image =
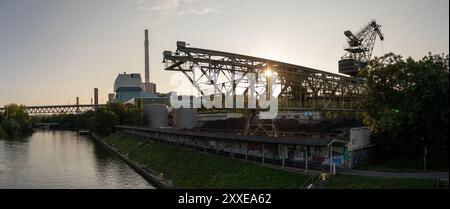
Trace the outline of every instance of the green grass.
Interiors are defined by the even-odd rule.
[[[326,186],[327,189],[435,189],[437,185],[436,180],[430,179],[414,179],[396,178],[374,177],[359,176],[345,175],[338,174],[334,176]]]
[[[145,143],[143,140],[117,133],[116,133],[105,138],[106,142],[115,147],[117,150],[126,155],[132,160],[141,164],[158,173],[164,173],[164,176],[173,183],[176,188],[224,188],[228,189],[253,188],[301,188],[304,183],[309,176],[301,173],[288,171],[283,170],[209,154],[200,153],[157,142]],[[355,189],[388,188],[436,188],[436,180],[420,179],[400,179],[377,177],[370,177],[343,175],[338,174],[327,184],[326,188],[333,189]]]
[[[152,170],[159,173],[164,173],[165,177],[171,181],[176,188],[300,188],[309,176],[300,173],[285,171],[282,170],[226,158],[218,156],[199,153],[189,150],[181,149],[168,145],[157,142],[144,144],[141,140],[120,134],[114,134],[105,138],[106,142],[112,145],[122,153],[129,156],[130,159],[148,167]]]

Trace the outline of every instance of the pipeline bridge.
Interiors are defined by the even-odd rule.
[[[80,104],[75,104],[73,105],[55,105],[33,106],[25,106],[25,110],[28,114],[32,115],[41,114],[73,114],[82,113],[86,112],[90,110],[95,110],[95,109],[107,105],[100,104],[94,105],[96,104],[84,104],[86,105]],[[4,113],[5,109],[4,108],[0,108],[0,112]]]

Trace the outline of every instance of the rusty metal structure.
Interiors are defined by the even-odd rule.
[[[263,75],[265,71],[269,69],[278,75],[277,81],[279,94],[278,98],[279,110],[307,111],[362,111],[360,102],[364,91],[363,82],[358,78],[341,75],[302,66],[261,58],[220,51],[190,47],[184,42],[178,41],[176,51],[164,51],[163,56],[163,62],[167,71],[177,71],[183,73],[186,77],[201,95],[234,94],[246,94],[248,90],[249,74]],[[261,77],[255,79],[265,82],[268,80]]]

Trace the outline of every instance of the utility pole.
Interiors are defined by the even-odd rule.
[[[94,88],[94,109],[96,110],[98,106],[98,88]]]

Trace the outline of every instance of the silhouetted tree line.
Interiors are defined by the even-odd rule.
[[[387,160],[399,157],[405,157],[411,159],[423,159],[425,146],[427,148],[429,159],[440,160],[448,165],[448,140],[449,98],[449,55],[429,55],[416,62],[411,58],[404,59],[399,55],[389,53],[381,57],[373,59],[366,68],[361,71],[359,75],[365,80],[366,94],[364,105],[367,111],[364,115],[364,123],[373,130],[372,140],[377,144],[375,148],[375,157],[380,160]]]
[[[26,112],[24,106],[16,104],[5,105],[4,113],[0,113],[0,139],[5,137],[10,138],[14,138],[29,135],[33,132],[32,124],[30,120],[30,116]]]

